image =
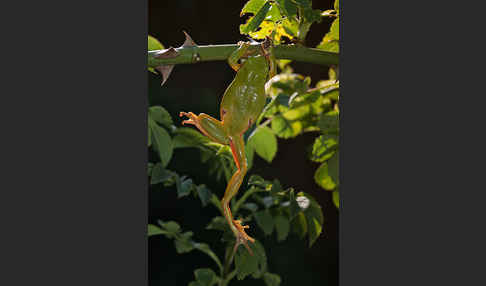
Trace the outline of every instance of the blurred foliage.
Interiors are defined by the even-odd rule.
[[[227,182],[236,170],[230,147],[213,142],[193,128],[176,127],[168,111],[163,106],[150,106],[148,113],[148,149],[158,158],[149,162],[147,170],[150,184],[165,187],[175,186],[178,198],[192,197],[201,201],[201,207],[213,206],[221,213],[206,224],[206,228],[220,233],[221,241],[225,246],[225,255],[219,255],[206,243],[196,242],[191,231],[182,232],[182,227],[175,221],[160,221],[148,225],[148,236],[162,235],[173,241],[177,253],[182,254],[197,250],[205,254],[214,261],[216,268],[199,268],[194,271],[194,279],[189,286],[226,285],[235,277],[239,280],[247,278],[262,279],[267,286],[280,286],[281,280],[279,275],[269,272],[265,250],[261,242],[250,243],[254,256],[241,246],[234,252],[234,236],[224,218],[220,203],[221,199],[203,184],[197,184],[190,178],[167,168],[176,149],[193,148],[199,150],[201,162],[208,167],[208,172],[219,180]],[[289,61],[280,60],[279,65],[281,72],[267,82],[265,89],[269,99],[265,108],[255,125],[245,133],[247,162],[251,170],[255,154],[270,163],[276,156],[278,149],[277,138],[290,139],[307,132],[313,132],[317,136],[306,154],[310,160],[320,164],[314,175],[315,183],[324,189],[333,192],[333,202],[339,209],[339,83],[337,67],[330,67],[329,79],[319,81],[312,87],[310,78],[293,72]],[[246,224],[253,221],[262,231],[265,236],[272,236],[278,241],[285,241],[291,233],[302,239],[306,237],[310,248],[322,232],[324,218],[321,207],[313,197],[304,192],[295,190],[291,187],[283,188],[278,179],[270,181],[253,174],[248,180],[246,187],[242,186],[238,197],[233,198],[231,204],[232,214]],[[303,44],[310,26],[325,17],[334,18],[331,28],[316,48],[339,53],[339,2],[335,3],[333,10],[320,11],[312,8],[312,0],[250,0],[243,6],[240,16],[251,15],[240,27],[240,32],[257,40],[270,36],[277,45],[285,40],[298,44]],[[148,50],[164,49],[157,39],[148,36]]]

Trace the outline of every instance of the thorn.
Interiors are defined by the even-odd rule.
[[[175,48],[171,47],[169,48],[161,51],[155,55],[154,54],[154,58],[161,59],[168,59],[177,57],[179,54]]]
[[[188,33],[183,30],[183,34],[184,33],[186,38],[184,43],[183,43],[182,47],[193,47],[197,46],[197,45],[189,35]]]
[[[157,66],[155,69],[159,71],[162,75],[163,79],[161,86],[164,85],[172,71],[174,67],[174,65],[160,65],[162,66]]]

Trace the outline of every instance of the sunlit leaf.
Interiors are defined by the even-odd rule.
[[[291,121],[287,119],[281,115],[276,115],[272,120],[271,127],[272,129],[278,137],[285,138],[285,139],[294,137],[298,135],[302,130],[302,122],[296,121]]]
[[[339,208],[340,203],[339,199],[340,195],[339,197],[339,192],[340,191],[336,190],[332,193],[332,198],[334,205],[335,203],[336,208],[340,209]]]
[[[258,28],[265,18],[271,6],[269,2],[266,2],[253,17],[249,18],[246,24],[244,24],[240,25],[240,33],[243,34],[248,34],[249,32],[253,32]]]
[[[326,190],[333,190],[336,186],[332,179],[329,175],[327,162],[323,162],[317,170],[314,176],[315,182],[320,186]]]
[[[148,36],[148,51],[155,50],[159,50],[164,49],[164,47],[158,40],[153,37],[149,35]],[[152,72],[153,73],[157,74],[154,68],[149,67],[148,70]]]
[[[334,20],[331,26],[330,30],[328,34],[332,41],[333,40],[339,40],[339,18],[338,18]]]
[[[334,135],[322,135],[315,139],[312,149],[311,160],[317,162],[323,162],[329,159],[338,148],[338,136]]]
[[[164,46],[155,38],[149,35],[148,36],[148,51],[155,50],[159,50],[164,49]]]
[[[265,0],[249,0],[243,7],[241,11],[240,16],[245,15],[243,14],[249,13],[256,14],[263,6],[267,1]]]
[[[257,128],[248,141],[248,145],[251,145],[258,155],[270,163],[276,155],[277,149],[277,140],[272,130],[265,126]]]
[[[332,180],[336,185],[339,185],[339,151],[336,151],[332,157],[327,161],[328,165],[328,173]]]

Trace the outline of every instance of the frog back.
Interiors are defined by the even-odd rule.
[[[265,89],[264,87],[268,76],[269,66],[265,56],[255,56],[249,58],[242,64],[233,81],[228,87],[223,97],[221,104],[221,116],[223,123],[229,134],[240,134],[246,131],[250,125],[254,123],[264,108],[266,101]]]

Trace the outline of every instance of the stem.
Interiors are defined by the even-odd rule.
[[[221,281],[220,286],[226,286],[229,281],[236,275],[236,269],[229,273],[228,272],[233,260],[235,253],[235,251],[232,251],[229,247],[226,251],[225,260],[224,264],[223,273]]]
[[[191,64],[208,61],[225,61],[239,46],[236,44],[228,44],[224,45],[216,45],[180,47],[175,49],[179,54],[173,58],[157,59],[156,56],[166,50],[158,50],[148,51],[148,66],[153,68],[161,65],[170,64]],[[286,59],[322,65],[330,66],[339,64],[339,54],[330,52],[326,52],[318,49],[305,47],[298,45],[279,45],[272,48],[276,59]],[[255,43],[250,46],[250,49],[260,49],[260,43]]]
[[[264,192],[266,191],[258,188],[252,187],[242,195],[242,197],[238,200],[233,208],[233,212],[236,213],[239,209],[242,204],[246,201],[248,197],[254,193],[259,192]]]

